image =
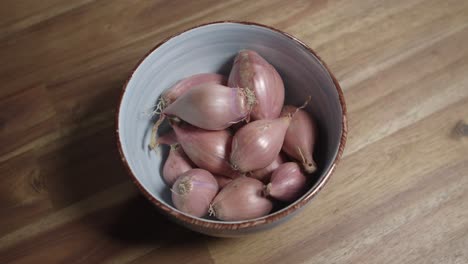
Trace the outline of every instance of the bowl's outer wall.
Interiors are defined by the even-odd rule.
[[[221,236],[234,236],[266,229],[287,219],[302,206],[301,200],[307,200],[321,188],[334,168],[344,146],[346,127],[344,99],[336,81],[316,56],[304,45],[285,34],[273,29],[256,24],[226,22],[203,25],[184,32],[164,42],[143,59],[125,86],[117,118],[117,131],[120,151],[134,181],[147,197],[166,213],[174,217],[176,221],[181,223],[193,230],[207,234]],[[173,207],[170,200],[170,191],[162,180],[160,173],[164,158],[164,151],[149,152],[148,147],[151,127],[154,121],[149,119],[145,113],[152,108],[162,91],[170,87],[180,79],[198,73],[217,72],[228,76],[235,55],[242,49],[251,49],[256,51],[274,66],[283,78],[286,89],[286,104],[301,105],[310,94],[313,99],[305,109],[317,120],[319,128],[319,136],[315,154],[319,167],[316,184],[297,202],[267,217],[259,218],[254,221],[224,222],[195,218],[184,214]]]

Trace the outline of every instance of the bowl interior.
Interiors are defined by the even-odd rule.
[[[147,192],[162,203],[174,209],[171,202],[169,189],[164,183],[160,175],[166,152],[160,150],[150,152],[147,147],[153,122],[146,113],[151,110],[162,91],[170,87],[182,78],[195,74],[216,72],[228,76],[234,57],[241,48],[255,50],[276,68],[284,80],[286,91],[286,104],[300,106],[310,94],[313,99],[305,109],[317,120],[319,131],[318,143],[314,155],[320,170],[316,174],[317,184],[330,169],[337,155],[342,131],[342,111],[336,87],[326,69],[312,53],[296,41],[281,33],[263,26],[234,23],[217,23],[194,28],[170,39],[149,54],[141,63],[131,77],[123,95],[118,118],[118,133],[122,151],[129,166],[136,179]],[[315,188],[316,184],[304,196],[311,192]],[[216,220],[205,220],[215,222]]]

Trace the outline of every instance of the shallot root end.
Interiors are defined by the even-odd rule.
[[[188,194],[191,191],[193,186],[192,185],[190,178],[184,178],[177,187],[177,193],[180,195],[184,195]]]
[[[211,216],[215,217],[216,215],[213,205],[214,204],[210,204],[209,207],[209,211],[208,209],[209,216]]]
[[[164,98],[160,98],[157,103],[154,111],[152,112],[155,114],[161,114],[166,107],[167,107],[168,103]]]
[[[247,101],[249,108],[252,108],[256,103],[256,98],[255,94],[251,89],[247,88],[244,89],[246,95]]]

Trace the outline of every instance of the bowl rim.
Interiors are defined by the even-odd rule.
[[[130,75],[124,84],[121,93],[115,118],[115,129],[118,151],[125,168],[132,181],[138,188],[143,195],[159,209],[165,213],[176,218],[177,220],[206,229],[227,229],[234,230],[250,228],[256,226],[262,226],[274,222],[291,214],[305,205],[324,187],[333,173],[342,156],[346,142],[348,130],[347,119],[347,111],[343,92],[340,85],[328,66],[315,51],[302,41],[288,33],[270,26],[254,22],[234,20],[222,20],[199,24],[176,33],[164,39],[146,53],[137,63],[131,71]],[[181,213],[164,204],[150,194],[140,183],[130,167],[123,152],[119,131],[119,117],[123,99],[129,82],[132,78],[137,70],[145,59],[163,44],[177,36],[194,29],[210,25],[215,25],[217,24],[230,24],[251,25],[268,29],[283,35],[300,45],[316,57],[326,70],[333,82],[337,91],[342,111],[342,126],[340,142],[337,154],[328,172],[320,178],[311,192],[295,201],[293,205],[272,214],[259,218],[248,220],[232,222],[225,222],[219,221],[215,222],[193,217],[189,215]]]

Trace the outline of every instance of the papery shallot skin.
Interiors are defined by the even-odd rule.
[[[164,102],[162,103],[164,108],[171,104],[173,102],[179,97],[192,88],[198,86],[202,84],[215,84],[226,85],[227,81],[226,77],[222,75],[213,73],[202,73],[187,77],[183,79],[178,82],[173,86],[162,93],[161,98]]]
[[[306,173],[312,173],[317,170],[317,166],[313,158],[313,153],[317,135],[317,126],[315,120],[305,111],[294,106],[286,105],[281,112],[281,116],[290,116],[293,112],[291,123],[286,133],[282,149],[290,157],[302,163],[302,165]]]
[[[160,144],[165,144],[159,140],[157,134],[160,126],[165,119],[165,115],[161,112],[167,107],[178,98],[192,88],[204,84],[214,84],[227,85],[227,79],[223,76],[218,74],[208,73],[202,73],[185,78],[178,82],[173,86],[163,92],[157,103],[156,108],[153,112],[160,114],[159,118],[155,123],[152,128],[151,136],[149,146],[150,149],[154,149]]]
[[[250,112],[246,93],[244,89],[240,88],[231,88],[216,84],[203,84],[189,90],[163,110],[163,114],[170,117],[176,117],[195,126],[208,130],[222,130],[230,126],[247,118]]]
[[[301,196],[304,192],[307,184],[307,179],[301,171],[300,167],[297,163],[293,162],[288,162],[280,165],[272,174],[270,182],[267,186],[266,190],[266,194],[278,200],[286,202],[291,202],[295,200]]]
[[[164,180],[168,186],[172,186],[179,176],[189,170],[193,168],[192,162],[189,159],[179,144],[173,144],[170,149],[168,157],[165,162],[163,168],[163,172],[162,172]]]
[[[250,116],[253,120],[266,119],[273,119],[279,117],[284,101],[285,94],[284,85],[281,77],[274,67],[270,64],[256,52],[251,50],[241,50],[235,58],[234,64],[231,70],[228,81],[228,86],[233,87],[241,87],[252,90],[256,99]]]
[[[175,207],[181,211],[196,217],[200,217],[205,216],[208,212],[210,204],[217,193],[219,188],[216,180],[210,172],[202,169],[191,169],[180,176],[171,188],[172,194],[172,200]]]
[[[262,182],[255,179],[244,176],[235,179],[224,187],[216,196],[211,204],[210,213],[220,220],[229,221],[236,221],[252,219],[266,215],[271,211],[273,207],[272,202],[263,195],[264,189],[265,187]]]
[[[231,166],[235,169],[244,173],[264,168],[272,163],[281,150],[286,132],[290,122],[290,117],[287,116],[271,120],[257,120],[249,123],[241,128],[234,136],[232,142],[232,149],[230,159]]]
[[[210,131],[195,127],[189,124],[183,123],[171,123],[177,137],[177,140],[191,161],[201,168],[210,171],[211,173],[221,175],[232,178],[238,177],[240,174],[232,169],[229,163],[229,155],[231,150],[232,140],[232,136],[229,131],[225,130]]]

